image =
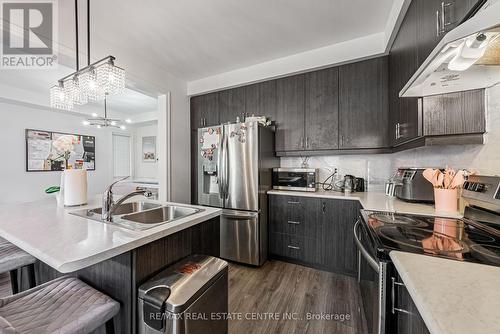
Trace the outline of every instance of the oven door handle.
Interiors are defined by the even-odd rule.
[[[358,232],[361,223],[362,222],[358,219],[354,226],[354,239],[358,249],[363,257],[367,261],[371,268],[379,274],[380,272],[379,265],[377,261],[372,257],[362,244]]]

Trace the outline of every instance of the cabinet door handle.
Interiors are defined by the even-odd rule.
[[[398,139],[402,138],[401,131],[401,125],[402,124],[398,123],[396,125],[396,139]]]
[[[309,137],[306,137],[305,142],[306,149],[307,148],[309,148]]]
[[[302,202],[296,201],[288,201],[288,204],[299,204]]]
[[[325,214],[326,212],[326,204],[324,201],[322,204],[322,213]]]
[[[300,222],[294,221],[290,221],[290,220],[286,223],[296,225],[300,225]]]
[[[446,22],[446,9],[454,5],[453,2],[446,2],[442,1],[441,4],[441,11],[438,10],[436,13],[437,19],[437,36],[439,36],[444,33],[446,33],[446,27],[452,24],[452,22]]]
[[[406,286],[402,283],[398,282],[397,283],[395,277],[391,277],[391,303],[392,305],[391,310],[392,314],[396,314],[394,313],[398,312],[406,314],[412,314],[412,313],[406,310],[398,308],[395,307],[395,300],[396,296],[395,287],[396,285],[401,286]]]
[[[344,145],[344,135],[341,135],[341,147],[345,146]]]
[[[300,247],[290,245],[286,246],[290,249],[300,250]]]
[[[436,12],[436,35],[438,38],[441,34],[440,16],[440,13],[438,9]]]

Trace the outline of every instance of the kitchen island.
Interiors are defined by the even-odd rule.
[[[142,231],[129,230],[122,227],[72,215],[73,210],[100,207],[100,195],[90,200],[87,206],[75,208],[62,208],[57,206],[54,198],[29,203],[0,205],[0,236],[32,255],[40,260],[36,265],[36,281],[40,284],[63,275],[77,276],[85,282],[120,302],[121,306],[120,313],[115,320],[117,333],[135,333],[136,325],[136,297],[137,287],[150,277],[172,263],[191,254],[198,253],[219,256],[219,221],[220,209],[190,206],[203,210],[192,215]],[[143,199],[137,197],[128,200],[132,202]],[[164,204],[179,205],[174,203],[159,203]]]
[[[399,274],[427,327],[432,334],[500,333],[500,320],[498,316],[498,309],[500,305],[500,293],[498,289],[500,282],[500,267],[452,260],[425,255],[393,251],[390,256]]]

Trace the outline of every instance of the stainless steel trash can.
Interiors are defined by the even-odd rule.
[[[228,333],[227,313],[228,309],[228,265],[226,261],[214,257],[202,255],[193,255],[176,263],[160,273],[139,287],[138,296],[138,318],[139,334],[173,333],[178,334],[191,334],[204,333],[219,334]]]

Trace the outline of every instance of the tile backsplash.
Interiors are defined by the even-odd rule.
[[[321,156],[310,157],[308,163],[309,167],[320,169],[320,181],[322,182],[330,173],[331,168],[337,168],[341,175],[350,174],[365,178],[369,190],[382,190],[385,182],[394,172],[396,168],[404,166],[413,167],[444,167],[473,169],[482,174],[491,175],[500,175],[500,84],[486,91],[487,132],[484,145],[470,145],[428,146],[391,154],[351,155]],[[292,167],[301,166],[303,158],[293,157],[281,158],[281,167]]]

